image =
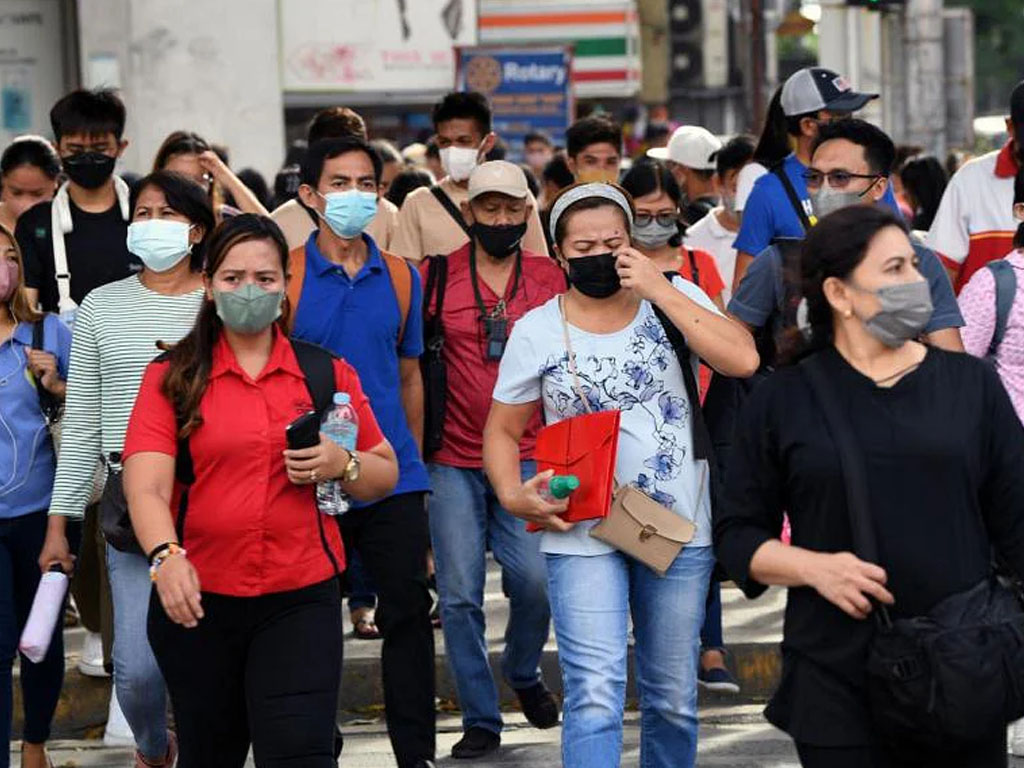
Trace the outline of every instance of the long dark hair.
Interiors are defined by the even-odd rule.
[[[141,192],[149,187],[155,187],[161,190],[169,207],[189,220],[191,224],[202,226],[204,234],[200,242],[194,245],[190,257],[190,269],[194,272],[201,271],[204,261],[206,247],[212,235],[216,222],[209,197],[204,189],[192,180],[180,174],[167,171],[158,171],[148,175],[135,184],[132,191],[129,209],[133,217]]]
[[[186,437],[202,424],[200,405],[209,381],[214,349],[224,328],[212,299],[205,299],[192,331],[168,352],[169,368],[162,384],[162,392],[173,405],[180,426],[179,437]],[[207,246],[207,260],[204,266],[204,273],[208,279],[212,278],[232,248],[243,242],[256,241],[269,241],[278,252],[282,269],[287,275],[288,267],[288,250],[285,238],[279,227],[270,218],[254,214],[242,214],[225,220],[214,229]],[[286,328],[289,313],[287,300],[278,324]]]
[[[783,88],[780,84],[771,98],[766,114],[764,124],[753,155],[753,161],[769,169],[780,162],[792,152],[786,117],[781,104],[781,97]]]
[[[157,152],[154,161],[153,171],[163,170],[172,157],[182,154],[191,154],[198,155],[211,149],[211,145],[203,138],[196,133],[182,130],[172,132],[167,136]]]
[[[932,156],[910,158],[899,171],[900,178],[905,188],[911,195],[917,207],[912,224],[913,229],[924,230],[930,229],[935,217],[948,182],[948,178],[945,169],[936,157]]]
[[[846,280],[863,260],[874,237],[883,229],[894,227],[907,234],[907,229],[902,219],[887,208],[879,206],[854,205],[839,210],[823,218],[808,234],[803,244],[801,256],[801,276],[802,294],[807,306],[807,319],[810,329],[809,339],[796,328],[786,344],[783,358],[790,362],[831,345],[834,339],[834,322],[832,308],[825,295],[823,285],[828,278]]]

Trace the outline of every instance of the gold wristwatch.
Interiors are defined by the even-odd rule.
[[[359,479],[361,468],[360,459],[355,451],[350,451],[348,461],[346,464],[341,477],[342,482],[349,483],[354,482]]]

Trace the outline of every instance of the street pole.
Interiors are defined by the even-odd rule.
[[[946,119],[945,78],[943,58],[943,0],[907,0],[904,16],[904,50],[906,66],[905,81],[907,100],[907,123],[906,142],[921,146],[928,152],[944,158],[947,149],[945,134]]]
[[[751,72],[753,89],[752,100],[752,126],[759,127],[764,120],[766,108],[765,93],[766,52],[765,47],[765,26],[763,0],[750,0],[751,58]]]

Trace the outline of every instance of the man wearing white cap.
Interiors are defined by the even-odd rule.
[[[741,227],[734,245],[737,251],[734,288],[738,286],[751,261],[777,238],[803,238],[806,232],[816,221],[804,177],[808,167],[819,127],[834,120],[844,118],[861,109],[879,95],[854,91],[844,77],[830,70],[815,67],[799,70],[785,82],[781,96],[781,106],[786,118],[786,130],[796,146],[795,151],[769,173],[758,179],[744,208]],[[890,184],[881,201],[899,212]]]
[[[465,736],[451,750],[454,758],[478,758],[498,748],[503,725],[497,689],[490,669],[484,633],[483,600],[488,542],[503,570],[502,581],[511,606],[501,669],[507,682],[515,690],[526,718],[538,728],[554,727],[559,721],[558,704],[541,679],[539,663],[549,632],[550,617],[544,560],[539,550],[539,538],[526,533],[525,523],[503,509],[483,472],[482,438],[505,344],[514,324],[531,309],[542,305],[566,289],[565,277],[554,261],[522,246],[534,208],[523,170],[507,161],[481,163],[469,174],[467,196],[460,209],[470,234],[470,241],[448,255],[428,258],[420,267],[425,287],[427,398],[427,426],[424,444],[433,489],[429,517],[447,658],[454,672]],[[540,420],[535,416],[521,443],[523,478],[537,474],[532,455]],[[446,404],[437,409],[431,391],[438,365],[445,371]]]
[[[716,169],[715,156],[722,147],[721,140],[701,126],[683,126],[675,130],[667,146],[648,150],[647,155],[655,159],[666,161],[681,190],[686,201],[682,208],[682,218],[687,225],[695,223],[705,217],[718,203],[714,182]]]

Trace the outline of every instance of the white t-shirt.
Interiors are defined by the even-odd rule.
[[[686,247],[711,253],[725,285],[722,295],[726,306],[730,300],[737,252],[732,246],[738,233],[727,229],[719,222],[718,215],[724,210],[722,206],[717,206],[703,218],[688,228],[683,243]]]
[[[745,204],[751,193],[757,180],[768,173],[768,169],[763,164],[752,162],[744,166],[740,171],[737,178],[737,191],[735,200],[736,210],[741,212],[745,209]]]
[[[690,407],[679,362],[650,303],[643,300],[632,323],[616,333],[594,334],[570,325],[570,338],[582,389],[594,411],[620,409],[621,419],[615,478],[621,483],[633,483],[664,505],[697,525],[691,547],[712,545],[709,484],[707,461],[694,461]],[[515,405],[543,400],[545,423],[552,424],[587,412],[573,388],[557,297],[527,314],[515,324],[502,359],[493,398],[499,402]],[[597,521],[585,521],[566,533],[544,532],[540,546],[543,553],[592,556],[610,553],[615,550],[588,534]],[[711,300],[695,285],[678,277],[673,284],[683,293],[708,311],[718,312]],[[691,355],[691,364],[697,376],[697,358]]]

